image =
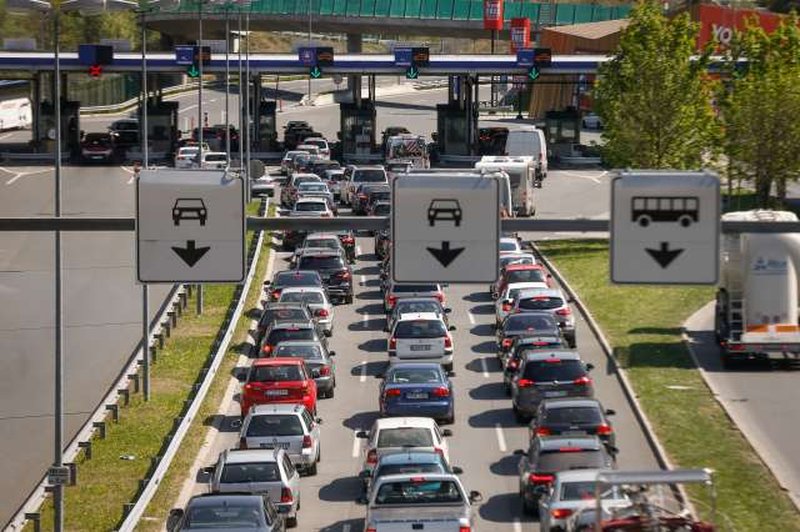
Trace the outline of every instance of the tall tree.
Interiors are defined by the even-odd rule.
[[[706,74],[710,51],[698,55],[696,43],[699,28],[684,14],[671,19],[662,14],[659,2],[645,0],[639,2],[631,12],[629,26],[624,30],[614,58],[599,69],[599,82],[594,91],[596,109],[604,124],[604,159],[613,166],[648,168],[699,168],[716,145],[718,131],[711,102],[713,94],[712,85]]]
[[[729,79],[718,98],[721,103],[721,119],[725,133],[725,152],[733,178],[750,182],[756,190],[760,207],[770,207],[770,194],[774,185],[779,202],[785,201],[787,184],[800,176],[800,111],[800,32],[797,15],[791,14],[773,33],[768,34],[753,20],[744,31],[735,33],[728,55],[728,67]]]

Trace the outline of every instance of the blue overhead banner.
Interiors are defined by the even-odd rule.
[[[525,48],[517,51],[517,58],[516,62],[518,67],[530,67],[534,66],[541,67],[550,67],[552,63],[552,53],[550,48]]]
[[[180,45],[175,47],[175,63],[178,65],[188,66],[194,64],[194,45]]]
[[[413,54],[412,48],[398,48],[394,50],[395,60],[395,65],[399,67],[407,67],[412,66]]]
[[[113,63],[113,47],[108,45],[84,44],[80,44],[78,54],[79,63],[85,65],[109,65]]]

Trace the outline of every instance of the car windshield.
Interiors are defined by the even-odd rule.
[[[338,238],[325,238],[323,239],[306,239],[303,247],[310,248],[317,248],[334,249],[338,249],[340,245]]]
[[[220,483],[231,483],[236,484],[241,483],[264,482],[273,482],[281,480],[279,470],[276,463],[237,463],[235,464],[226,464],[223,469],[220,479]]]
[[[398,316],[407,313],[411,313],[432,312],[441,313],[441,307],[438,302],[433,300],[425,301],[405,301],[401,300],[396,304],[395,311]]]
[[[293,340],[313,340],[314,338],[313,329],[306,327],[302,328],[282,328],[271,331],[267,340],[267,343],[271,345],[275,345],[282,341]]]
[[[323,212],[327,210],[326,202],[298,202],[295,206],[295,211],[300,212]]]
[[[310,286],[308,285],[318,286],[321,284],[321,280],[316,272],[294,272],[289,271],[285,272],[282,272],[276,275],[273,282],[273,286],[277,287],[298,286]]]
[[[323,183],[315,182],[305,182],[307,183],[302,183],[298,186],[298,190],[302,192],[314,191],[315,192],[328,192],[327,186]]]
[[[335,256],[304,256],[300,258],[299,267],[303,269],[311,269],[316,270],[323,269],[341,269],[345,267],[342,258]]]
[[[562,483],[560,493],[559,499],[563,501],[595,500],[595,482],[591,480],[586,481],[572,481]],[[611,499],[619,499],[623,498],[621,491],[616,486],[602,493],[602,498],[606,500]]]
[[[427,481],[423,478],[413,478],[406,481],[389,482],[381,484],[375,497],[375,503],[388,505],[401,504],[417,505],[424,504],[462,503],[463,499],[460,491],[455,482],[448,480]]]
[[[402,384],[416,384],[441,383],[442,381],[439,371],[432,368],[404,368],[400,367],[391,371],[390,375],[387,381],[391,383]]]
[[[545,310],[554,309],[562,307],[564,303],[562,298],[555,296],[536,296],[523,299],[519,302],[519,308],[523,310]]]
[[[534,264],[534,259],[530,256],[515,256],[505,256],[500,258],[500,266],[502,267],[506,266],[510,264],[517,264],[530,265]]]
[[[307,360],[320,359],[322,358],[321,350],[319,346],[315,345],[287,345],[283,344],[278,346],[276,352],[276,357],[299,357]]]
[[[353,182],[386,182],[386,176],[383,170],[377,169],[361,169],[355,171],[353,175]]]
[[[205,156],[205,160],[211,162],[215,162],[226,161],[226,155],[224,154],[209,154]]]
[[[546,409],[543,422],[546,424],[577,424],[581,425],[586,424],[591,424],[593,425],[602,423],[602,418],[598,409],[593,407],[566,407],[562,408],[550,408]]]
[[[390,447],[433,447],[433,442],[431,430],[427,428],[405,427],[400,427],[396,428],[387,428],[380,430],[377,443],[377,447],[381,448]]]
[[[326,172],[326,176],[328,180],[333,181],[341,181],[345,179],[345,176],[343,171],[334,171],[332,172]]]
[[[251,437],[290,436],[304,435],[303,426],[298,416],[294,415],[254,415],[248,424],[246,436]]]
[[[569,382],[585,376],[585,369],[581,361],[573,359],[567,360],[553,358],[537,361],[530,361],[525,364],[524,378],[538,382],[550,382],[554,381]]]
[[[596,468],[600,469],[606,467],[604,457],[602,451],[576,448],[566,448],[542,452],[539,457],[537,468],[540,472],[555,472],[576,469],[592,469]]]
[[[279,302],[302,302],[310,304],[321,304],[325,303],[323,295],[319,292],[284,292],[280,297]]]
[[[508,317],[504,327],[506,331],[535,331],[552,330],[557,327],[555,319],[550,316],[537,314],[533,315],[527,315],[523,313],[521,314],[513,314]]]
[[[381,204],[375,206],[373,214],[376,216],[388,216],[391,212],[391,204]]]
[[[527,269],[525,270],[512,270],[507,273],[507,281],[510,285],[512,283],[531,282],[546,282],[546,277],[543,271],[539,269]]]
[[[445,473],[444,468],[439,463],[426,463],[424,464],[391,464],[380,466],[377,470],[375,476],[376,477],[398,474],[425,473]]]
[[[257,366],[253,368],[249,380],[251,382],[277,382],[298,381],[305,380],[300,367],[294,363],[289,365],[275,365]]]
[[[263,517],[263,511],[254,503],[244,504],[228,500],[220,501],[218,507],[207,504],[189,508],[183,527],[193,530],[198,529],[211,529],[215,530],[230,529],[264,528],[265,524]]]
[[[402,284],[393,285],[392,290],[395,293],[405,293],[428,292],[438,292],[438,287],[434,284],[418,285]]]
[[[439,320],[407,320],[399,322],[395,328],[394,336],[397,338],[439,338],[446,335],[446,329],[443,323]]]
[[[500,251],[515,251],[519,250],[519,244],[515,241],[509,241],[501,240],[499,244],[500,246]]]

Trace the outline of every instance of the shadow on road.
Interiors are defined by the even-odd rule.
[[[488,302],[492,301],[491,293],[485,292],[474,292],[463,297],[462,299],[465,301],[477,303],[482,302]]]
[[[494,354],[496,350],[496,341],[485,341],[478,344],[471,346],[471,351],[475,353],[488,354]]]
[[[383,331],[385,324],[385,318],[375,318],[364,321],[360,321],[351,323],[346,327],[350,331],[358,332],[379,331]]]
[[[378,353],[387,351],[387,340],[384,338],[380,338],[376,339],[372,339],[362,343],[358,347],[359,349],[370,353]]]
[[[495,336],[495,327],[491,324],[480,324],[473,327],[470,331],[471,334],[478,336],[488,337],[491,336]]]
[[[491,304],[484,304],[482,305],[477,305],[471,308],[470,312],[475,315],[488,315],[495,314],[495,306]]]
[[[374,378],[378,375],[385,373],[388,363],[384,361],[372,361],[365,364],[358,363],[351,368],[350,373],[353,376],[360,376],[364,371],[367,376]]]
[[[380,413],[377,411],[372,411],[370,412],[360,412],[343,421],[343,425],[351,430],[363,430],[368,431],[376,419],[380,418]]]
[[[331,525],[319,529],[319,532],[363,532],[364,524],[364,518],[359,519],[351,519],[337,522]]]
[[[382,300],[382,296],[380,290],[373,290],[369,291],[362,292],[356,295],[356,299],[365,300]]]
[[[510,406],[507,408],[488,410],[478,414],[468,417],[468,425],[473,428],[482,428],[493,429],[498,426],[505,428],[515,428],[521,426],[515,419]]]
[[[507,399],[503,382],[490,382],[477,387],[470,390],[469,393],[470,398],[476,400],[502,400]]]
[[[482,373],[484,367],[480,360],[484,360],[486,369],[490,373],[499,373],[503,371],[497,358],[493,356],[476,358],[464,366],[467,370],[478,373]]]
[[[507,493],[491,496],[485,503],[480,506],[479,513],[482,519],[492,522],[501,523],[510,523],[518,519],[523,522],[537,522],[533,520],[524,518],[522,510],[521,502],[517,493]]]
[[[331,502],[354,502],[362,493],[362,481],[358,476],[351,477],[337,478],[330,483],[320,488],[318,494],[320,500]]]
[[[494,475],[509,476],[518,476],[518,465],[520,457],[512,455],[507,455],[491,465],[490,470]]]

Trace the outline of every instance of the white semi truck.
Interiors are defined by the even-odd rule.
[[[798,323],[798,283],[797,272],[800,265],[800,235],[788,233],[744,233],[722,235],[720,283],[717,293],[715,311],[715,332],[720,348],[723,363],[727,368],[743,360],[770,358],[797,358],[800,353],[800,327]],[[728,212],[721,217],[725,221],[777,222],[798,221],[796,214],[785,211],[756,211]]]

